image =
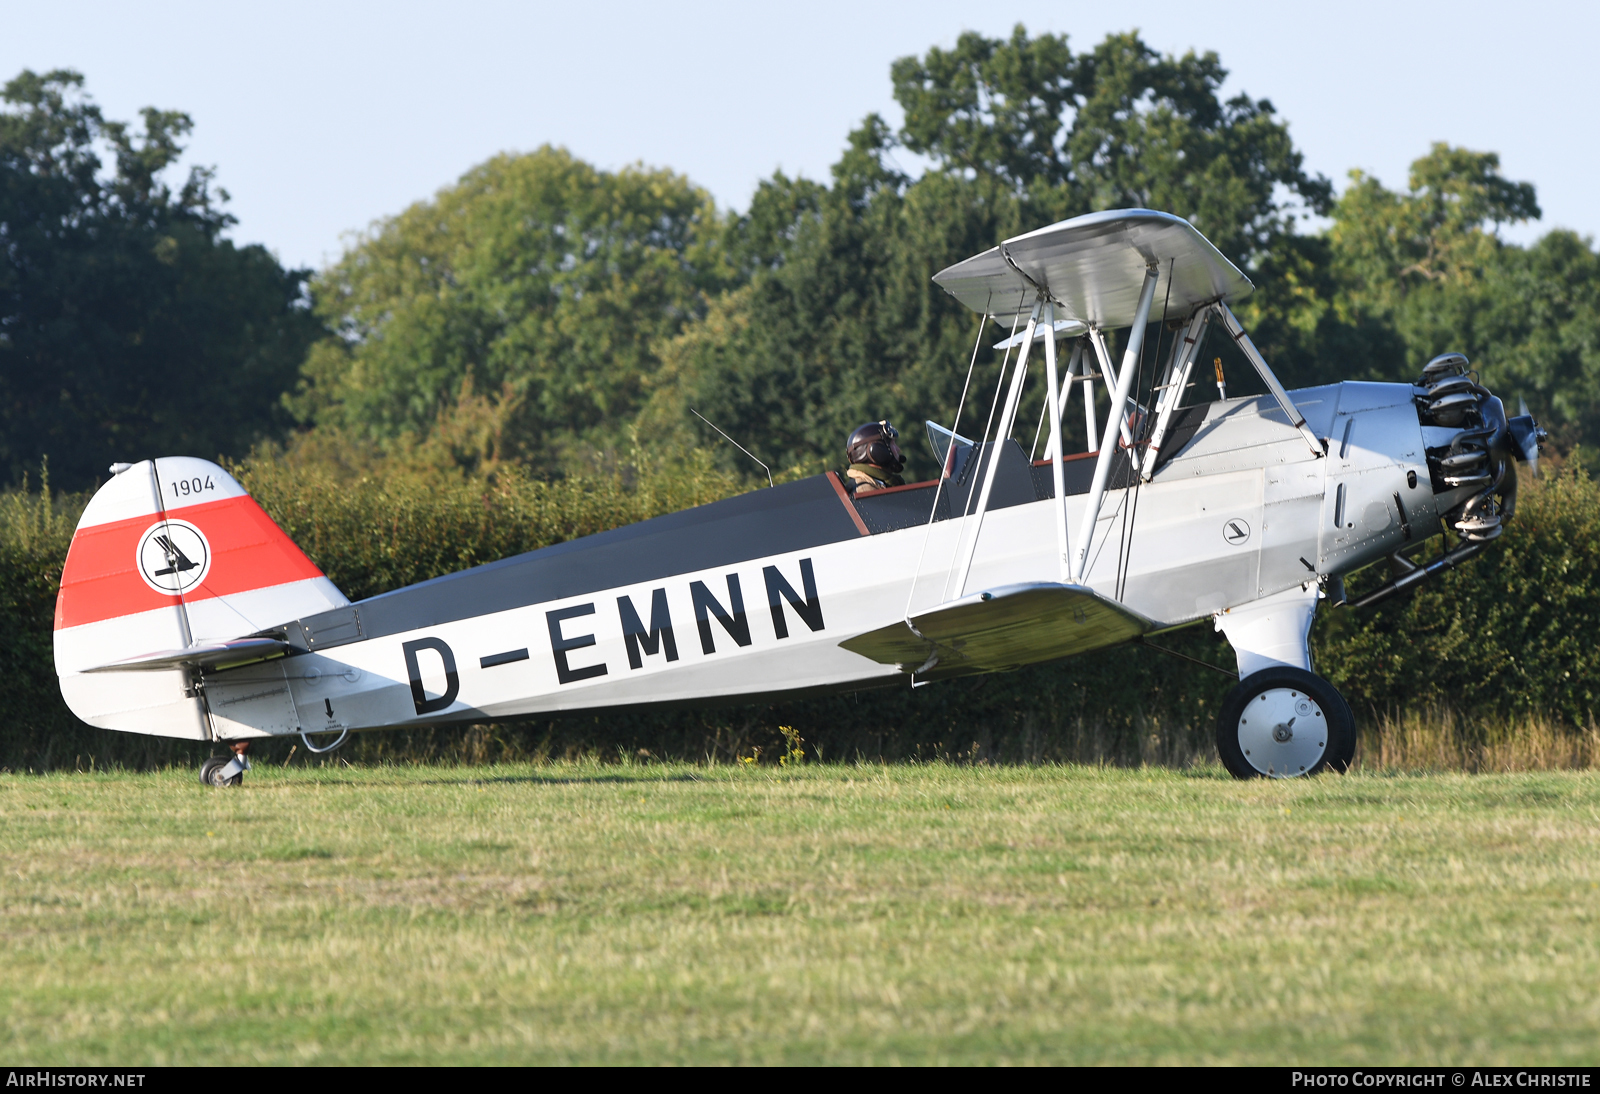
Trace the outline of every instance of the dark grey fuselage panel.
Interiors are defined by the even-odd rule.
[[[359,641],[612,588],[799,551],[861,536],[849,508],[852,504],[871,535],[927,524],[937,484],[866,495],[847,503],[830,475],[818,475],[770,489],[758,490],[450,574],[297,621],[286,628],[288,641],[301,648],[319,651]],[[1015,440],[1002,444],[990,507],[993,511],[1053,497],[1049,467],[1033,467]],[[938,521],[975,508],[991,445],[986,445],[940,493]],[[1087,492],[1094,460],[1068,462],[1067,493]],[[1112,485],[1127,485],[1127,460],[1118,452]]]
[[[762,489],[497,561],[367,599],[351,606],[309,617],[289,626],[289,641],[315,650],[635,583],[807,549],[861,535],[828,477],[816,476],[769,489]]]

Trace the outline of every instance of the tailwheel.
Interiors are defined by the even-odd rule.
[[[1329,768],[1343,773],[1354,759],[1355,726],[1349,707],[1329,682],[1301,669],[1281,666],[1255,672],[1235,686],[1225,699],[1218,718],[1217,743],[1222,764],[1237,778],[1284,778],[1315,774]]]
[[[249,747],[249,741],[237,741],[229,745],[232,756],[212,756],[203,761],[199,770],[199,780],[202,785],[219,787],[238,786],[242,785],[243,773],[251,768],[247,755]]]

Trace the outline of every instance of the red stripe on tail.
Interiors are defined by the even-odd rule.
[[[184,600],[192,602],[324,576],[248,495],[167,511],[166,517],[191,523],[203,531],[212,549],[211,567],[203,582],[183,595]],[[61,629],[179,604],[179,596],[159,594],[139,575],[138,552],[143,533],[161,518],[151,515],[78,529],[64,565],[54,627]]]

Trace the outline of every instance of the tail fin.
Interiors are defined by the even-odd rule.
[[[349,602],[224,470],[209,462],[190,458],[163,458],[126,467],[94,495],[79,522],[64,566],[55,617],[54,652],[64,698],[78,717],[101,727],[179,737],[209,738],[204,710],[181,667],[155,671],[102,671],[114,663],[225,642]]]

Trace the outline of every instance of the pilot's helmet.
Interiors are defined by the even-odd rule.
[[[850,436],[847,442],[847,457],[851,463],[870,464],[898,474],[906,466],[903,457],[895,443],[899,435],[897,429],[887,420],[860,425]]]

